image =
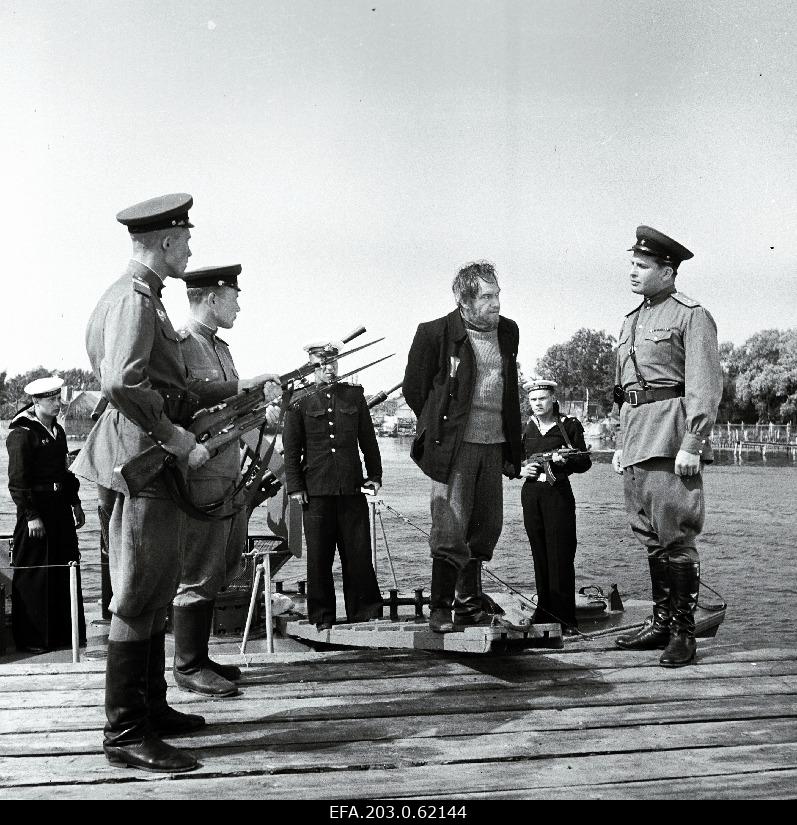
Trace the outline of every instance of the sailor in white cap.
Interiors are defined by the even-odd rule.
[[[18,511],[14,534],[14,562],[16,569],[12,584],[12,628],[17,650],[47,650],[69,646],[71,639],[68,563],[79,559],[76,529],[84,526],[85,518],[78,495],[79,481],[67,468],[67,444],[64,429],[56,422],[64,380],[55,375],[38,378],[23,388],[33,402],[12,420],[6,443],[9,456],[9,491]],[[78,571],[78,600],[79,642],[85,645],[85,624]]]
[[[555,397],[556,381],[536,378],[522,382],[527,391],[532,413],[523,436],[525,462],[520,475],[526,479],[521,495],[525,526],[534,559],[537,605],[533,621],[540,623],[560,622],[565,635],[576,634],[574,560],[577,546],[575,501],[568,476],[573,473],[583,473],[591,467],[589,455],[563,455],[561,451],[571,449],[586,453],[583,427],[578,419],[561,415]],[[554,484],[544,471],[544,454],[551,454],[550,461],[555,471]]]

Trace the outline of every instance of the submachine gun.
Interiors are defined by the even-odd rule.
[[[527,463],[541,463],[544,472],[546,476],[546,482],[550,485],[554,485],[557,479],[553,470],[553,454],[557,453],[564,458],[590,456],[591,452],[589,449],[582,451],[575,448],[562,447],[553,451],[541,453],[535,453],[530,456]]]
[[[311,375],[319,366],[352,354],[385,339],[380,338],[341,354],[331,354],[315,363],[309,362],[279,377],[283,391],[282,398],[265,403],[262,392],[262,385],[247,389],[213,406],[196,412],[188,429],[194,434],[198,442],[206,448],[212,457],[229,444],[238,442],[242,435],[252,430],[265,428],[269,407],[281,406],[283,413],[292,399],[296,384]],[[159,445],[154,445],[115,470],[125,479],[130,496],[138,495],[162,474],[177,504],[195,518],[210,520],[232,517],[235,511],[223,515],[215,513],[240,493],[255,484],[258,473],[263,473],[273,452],[273,441],[265,456],[256,459],[232,494],[221,501],[199,506],[192,503],[185,487],[185,481],[176,456],[166,451]],[[336,382],[389,358],[392,353],[340,376]],[[297,390],[300,398],[316,394],[321,388],[301,387]],[[365,332],[365,327],[360,327],[342,340],[347,343]]]

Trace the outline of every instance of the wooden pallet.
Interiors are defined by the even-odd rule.
[[[314,644],[372,648],[408,649],[481,654],[528,648],[563,648],[560,624],[535,624],[524,632],[500,626],[476,626],[441,634],[430,631],[427,620],[413,617],[399,620],[382,619],[360,623],[335,624],[330,630],[318,631],[314,625],[305,620],[285,621],[284,631],[287,635]]]

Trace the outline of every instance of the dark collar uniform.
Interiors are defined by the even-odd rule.
[[[416,436],[411,456],[424,473],[435,481],[446,483],[453,463],[462,442],[469,417],[476,372],[475,357],[459,308],[445,316],[419,325],[410,349],[403,382],[404,397],[418,419]],[[521,422],[517,375],[518,325],[510,319],[500,316],[497,332],[504,382],[502,412],[503,427],[506,440],[503,450],[504,460],[512,466],[515,476],[519,475],[521,462]],[[452,377],[452,358],[456,368]]]
[[[633,396],[622,405],[617,448],[623,450],[622,463],[624,468],[656,457],[675,457],[680,449],[699,456],[707,462],[713,459],[709,438],[722,394],[722,376],[718,350],[716,325],[710,313],[697,302],[672,288],[646,300],[625,317],[619,337],[615,382],[627,393],[638,390],[640,398]],[[682,395],[637,405],[632,402],[643,397],[631,354],[632,327],[635,327],[635,352],[640,374],[652,390],[669,390]]]
[[[283,443],[288,495],[305,490],[310,496],[331,495],[353,495],[359,493],[364,480],[375,480],[381,483],[382,471],[380,451],[362,387],[338,382],[296,403],[286,412],[283,436]],[[358,446],[362,451],[365,464],[364,476]]]
[[[55,421],[52,433],[33,415],[21,414],[11,422],[7,439],[9,490],[17,509],[17,520],[14,531],[14,567],[36,567],[40,569],[17,569],[12,582],[12,627],[17,649],[33,647],[47,649],[70,646],[71,633],[68,568],[64,566],[47,568],[39,566],[62,565],[79,560],[78,542],[71,506],[80,504],[78,479],[67,467],[67,445],[64,429]],[[41,519],[45,528],[45,538],[32,538],[28,532],[28,520]],[[86,641],[81,589],[78,585],[78,619],[81,644]]]

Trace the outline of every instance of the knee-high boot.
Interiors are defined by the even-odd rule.
[[[458,575],[455,588],[454,611],[454,624],[464,626],[491,624],[491,617],[483,609],[483,605],[481,585],[482,563],[480,559],[470,559]]]
[[[657,557],[649,558],[653,603],[653,612],[652,621],[646,624],[639,630],[626,636],[619,637],[615,642],[620,648],[631,650],[645,650],[662,648],[668,643],[670,636],[671,598],[671,572],[668,560]]]
[[[451,632],[455,629],[452,620],[451,610],[454,597],[458,573],[457,569],[446,560],[434,558],[432,566],[432,574],[430,598],[430,611],[429,626],[432,631],[439,633]]]
[[[241,671],[237,666],[231,665],[225,665],[214,661],[208,657],[208,666],[218,675],[231,682],[238,681],[241,677]],[[201,603],[205,605],[207,633],[206,638],[208,641],[211,633],[215,601]]]
[[[165,743],[153,733],[150,723],[147,703],[149,651],[151,640],[124,642],[108,641],[106,672],[105,705],[107,720],[104,730],[103,749],[109,762],[114,765],[132,767],[155,772],[175,773],[189,771],[199,767],[196,759],[189,754]]]
[[[671,600],[670,642],[660,659],[660,665],[667,667],[681,667],[693,662],[696,654],[695,623],[694,614],[698,599],[700,572],[699,562],[670,562]]]
[[[209,631],[205,603],[196,603],[186,606],[174,607],[173,614],[175,653],[173,674],[177,685],[182,689],[216,698],[230,697],[238,694],[238,690],[234,683],[217,674],[208,664],[208,635]]]
[[[203,728],[206,723],[204,717],[196,714],[181,713],[167,704],[167,684],[165,678],[165,630],[151,636],[150,642],[147,683],[148,687],[147,697],[151,727],[157,735],[183,734]]]

